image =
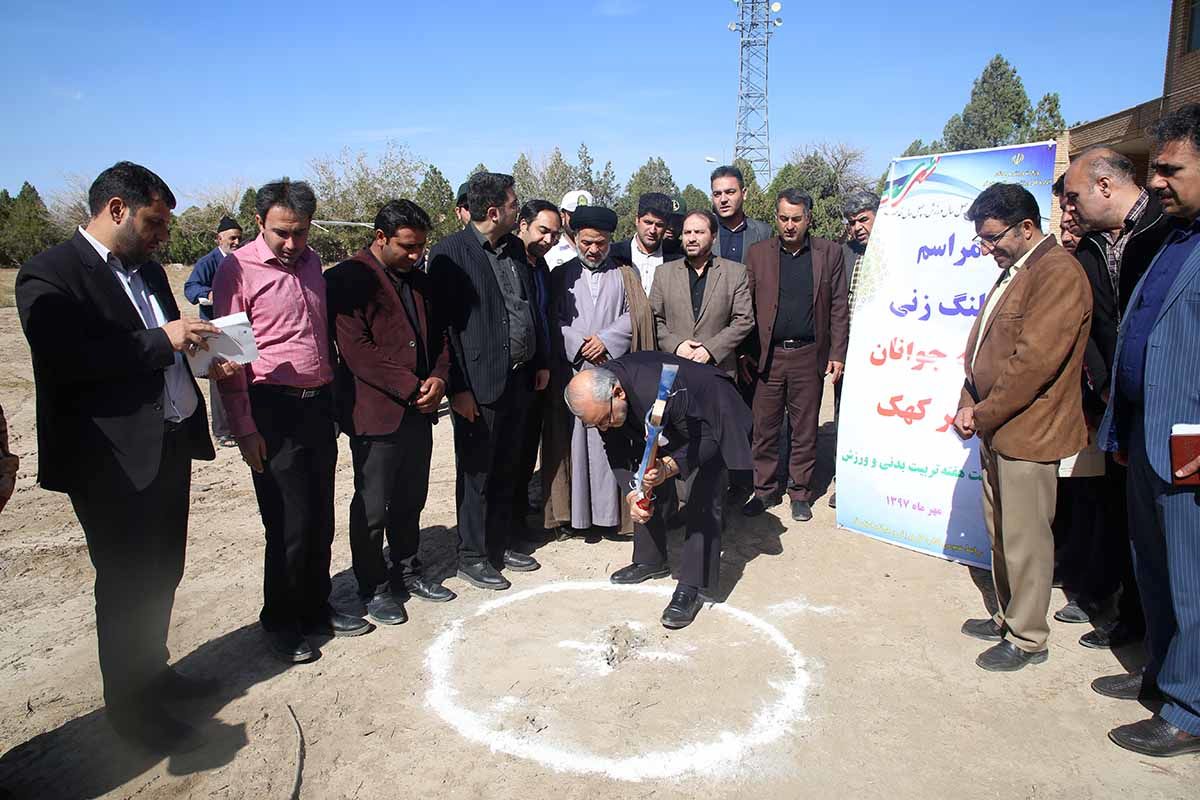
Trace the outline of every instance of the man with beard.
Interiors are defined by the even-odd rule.
[[[616,263],[633,267],[639,276],[644,292],[649,295],[656,269],[667,260],[673,260],[681,255],[680,242],[666,238],[673,206],[672,199],[663,193],[652,192],[641,195],[638,200],[637,216],[635,220],[635,235],[629,240],[616,243],[612,246],[611,257]]]
[[[512,507],[514,472],[510,459],[519,451],[526,414],[535,393],[548,385],[548,347],[537,308],[536,291],[522,242],[510,233],[518,218],[519,206],[512,176],[498,173],[476,173],[469,181],[468,198],[471,220],[465,229],[442,240],[431,250],[429,272],[434,284],[434,303],[445,321],[453,356],[449,388],[455,437],[457,516],[460,541],[458,576],[478,588],[504,591],[512,584],[498,571],[498,565],[516,571],[532,571],[541,567],[535,559],[512,548],[516,524]]]
[[[552,341],[549,326],[550,310],[549,303],[551,275],[545,261],[545,255],[559,240],[561,233],[561,218],[557,207],[545,200],[535,199],[524,203],[518,215],[517,237],[522,242],[533,280],[540,321],[546,341]],[[545,492],[541,490],[532,491],[530,486],[542,437],[545,412],[550,388],[536,391],[529,409],[519,453],[514,483],[513,512],[515,518],[522,520],[528,513],[540,512]]]
[[[585,429],[600,431],[609,463],[616,474],[634,526],[632,562],[609,576],[614,584],[633,584],[670,575],[666,537],[666,514],[674,507],[675,478],[692,486],[692,497],[684,514],[686,531],[677,568],[679,580],[675,591],[660,620],[666,628],[683,628],[693,621],[703,602],[718,592],[724,502],[728,471],[749,469],[750,415],[728,374],[714,367],[663,353],[645,352],[628,355],[575,375],[564,394],[567,406]],[[645,475],[645,486],[654,488],[654,500],[648,508],[638,503],[639,491],[630,491],[631,481],[643,456],[646,439],[645,418],[656,400],[663,367],[668,364],[679,368],[663,416],[663,438],[654,463]]]
[[[372,621],[385,625],[402,624],[409,618],[402,602],[409,596],[442,603],[456,597],[453,592],[423,575],[419,557],[420,517],[427,498],[433,437],[432,432],[449,376],[449,352],[432,298],[428,275],[418,269],[431,223],[423,209],[409,200],[394,200],[384,205],[376,215],[374,236],[369,245],[325,273],[332,325],[339,354],[337,372],[340,426],[350,439],[355,491],[350,504],[349,529],[353,568],[360,596]],[[385,538],[389,548],[390,572],[382,551]]]
[[[734,166],[720,166],[711,173],[710,180],[713,208],[719,220],[719,225],[713,250],[716,255],[733,262],[744,263],[751,245],[771,237],[771,227],[766,223],[746,217],[744,212],[745,188],[743,175],[740,169]]]
[[[240,245],[242,237],[242,228],[237,221],[228,216],[223,216],[218,224],[216,236],[216,247],[198,260],[184,286],[184,294],[191,303],[199,305],[200,318],[207,320],[212,320],[212,287],[217,269],[226,256]],[[231,433],[219,392],[213,385],[210,395],[212,433],[221,447],[237,447],[237,442]]]
[[[580,206],[573,216],[579,255],[551,273],[552,335],[555,339],[555,388],[560,391],[573,374],[595,368],[632,350],[653,348],[649,310],[637,275],[630,267],[617,265],[610,257],[610,242],[619,220],[612,210],[596,206]],[[619,488],[597,432],[560,413],[548,424],[543,462],[549,487],[546,517],[547,526],[568,525],[576,531],[586,531],[593,526],[615,529],[622,525]]]
[[[585,190],[573,190],[565,194],[560,203],[562,237],[558,241],[545,256],[548,268],[552,270],[576,257],[578,253],[575,229],[572,224],[572,216],[578,208],[592,205],[594,200],[591,194]]]
[[[256,197],[256,217],[260,236],[229,255],[219,268],[214,285],[214,312],[219,316],[242,312],[248,314],[260,358],[239,368],[219,385],[244,462],[250,467],[265,532],[264,599],[260,620],[275,656],[289,663],[312,661],[317,655],[309,638],[363,635],[371,629],[366,619],[337,611],[331,605],[331,551],[334,534],[334,490],[337,449],[333,387],[334,374],[326,290],[319,257],[306,243],[317,200],[309,184],[284,178],[260,187]]]
[[[192,459],[213,460],[202,398],[183,354],[206,348],[205,337],[219,333],[208,321],[180,318],[166,273],[150,256],[166,239],[175,196],[161,178],[141,165],[122,161],[101,173],[89,188],[90,221],[68,240],[31,258],[18,273],[15,289],[18,312],[32,353],[37,407],[38,481],[45,490],[67,493],[82,528],[95,573],[96,630],[106,716],[118,734],[157,753],[183,752],[202,743],[194,730],[166,712],[165,702],[209,693],[215,685],[184,677],[168,666],[167,636],[176,590],[184,570]],[[228,373],[223,363],[209,373],[212,379]]]

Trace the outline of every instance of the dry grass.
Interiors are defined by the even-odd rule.
[[[18,271],[17,269],[0,269],[0,308],[15,307],[15,294],[14,292],[15,282]]]

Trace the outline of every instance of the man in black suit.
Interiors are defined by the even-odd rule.
[[[666,195],[655,191],[640,195],[638,202],[635,235],[628,240],[613,244],[610,250],[610,257],[616,264],[633,267],[638,274],[647,297],[650,292],[655,271],[665,262],[683,257],[680,241],[665,238],[676,202]]]
[[[567,408],[586,426],[600,430],[608,457],[620,486],[629,487],[643,456],[646,437],[644,420],[655,402],[664,364],[677,365],[678,373],[664,411],[663,435],[666,439],[644,481],[656,489],[651,509],[639,507],[635,490],[626,495],[634,525],[633,563],[614,572],[609,579],[616,584],[632,584],[667,576],[666,515],[675,505],[675,477],[692,481],[690,499],[684,512],[686,529],[677,587],[661,618],[663,626],[674,629],[690,625],[707,595],[717,591],[727,471],[751,469],[750,435],[751,417],[731,377],[716,367],[660,352],[644,351],[623,356],[576,375],[565,390]]]
[[[200,319],[182,319],[164,271],[150,256],[168,237],[168,225],[175,198],[160,177],[144,167],[123,161],[101,173],[89,189],[90,222],[69,240],[31,258],[17,275],[16,298],[23,329],[31,347],[37,397],[38,479],[45,490],[67,492],[82,527],[96,573],[95,592],[99,654],[107,716],[119,734],[159,752],[183,751],[200,743],[193,730],[164,711],[164,700],[208,693],[212,682],[186,678],[168,667],[167,636],[175,592],[183,573],[192,459],[213,460],[215,451],[208,435],[204,402],[183,354],[207,347],[204,337],[219,331]],[[224,378],[231,366],[219,363],[209,377]]]
[[[502,590],[511,585],[497,569],[500,565],[516,571],[533,571],[540,566],[535,559],[508,547],[516,522],[512,505],[515,455],[519,452],[526,412],[536,392],[545,388],[549,379],[547,364],[548,344],[537,306],[536,291],[522,242],[510,233],[518,217],[519,207],[511,176],[494,173],[478,173],[469,178],[468,199],[471,221],[465,229],[439,242],[430,253],[430,275],[434,284],[434,302],[447,322],[453,361],[449,389],[455,435],[458,527],[460,539],[459,577],[480,588]]]

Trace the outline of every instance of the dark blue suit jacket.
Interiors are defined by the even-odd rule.
[[[218,267],[226,256],[216,247],[196,262],[191,273],[184,286],[184,294],[191,303],[198,305],[201,297],[209,297]],[[212,305],[200,305],[199,314],[202,319],[209,320],[213,318]]]

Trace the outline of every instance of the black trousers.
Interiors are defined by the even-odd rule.
[[[148,685],[166,669],[168,660],[167,637],[176,589],[184,571],[191,471],[190,445],[185,430],[169,425],[164,437],[160,468],[153,482],[141,492],[93,488],[70,493],[70,499],[82,527],[96,574],[94,588],[100,665],[105,702],[109,708],[126,708],[145,701]]]
[[[703,465],[689,477],[691,493],[685,512],[685,535],[680,562],[676,571],[680,583],[711,591],[718,587],[724,505],[728,476],[723,460],[718,456]],[[634,524],[633,563],[649,565],[667,564],[666,518],[676,506],[676,481],[669,480],[654,490],[654,513],[646,525]],[[626,470],[617,476],[622,486],[628,486],[631,476]]]
[[[405,414],[399,429],[390,435],[350,437],[350,442],[354,471],[354,493],[350,507],[349,529],[353,566],[360,594],[365,596],[402,588],[404,580],[421,576],[421,564],[418,555],[420,536],[420,516],[427,499],[432,446],[432,424],[429,416],[410,408]],[[381,551],[386,536],[391,563],[390,574]]]
[[[520,447],[514,481],[512,507],[514,516],[519,524],[523,519],[527,508],[536,503],[540,505],[544,500],[544,493],[538,492],[535,497],[531,495],[530,486],[535,469],[542,436],[544,416],[549,393],[549,389],[538,392],[534,392],[527,411]]]
[[[209,406],[212,433],[215,438],[219,439],[231,436],[228,419],[220,393],[215,384],[210,383]]]
[[[264,604],[259,617],[265,629],[278,630],[320,618],[326,612],[332,587],[329,571],[334,530],[334,476],[337,454],[331,391],[327,388],[314,397],[302,399],[265,386],[250,387],[251,412],[268,449],[263,472],[252,476],[265,531]]]
[[[466,564],[489,560],[499,564],[515,525],[513,503],[516,458],[521,445],[525,419],[533,394],[533,371],[526,366],[510,372],[505,390],[495,403],[478,405],[478,415],[474,423],[452,413],[455,437],[457,518],[460,541],[460,560]]]

